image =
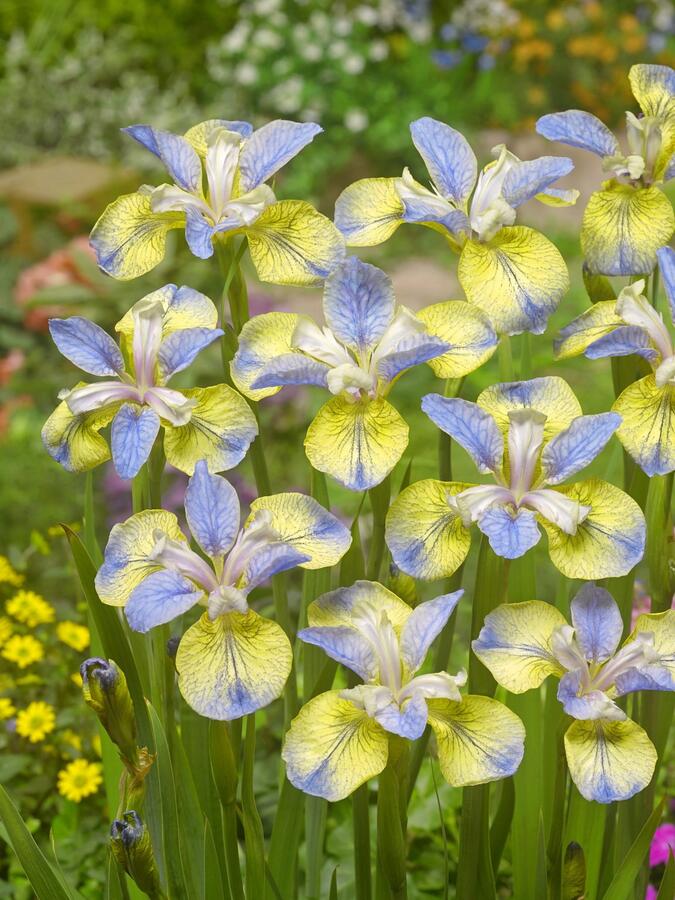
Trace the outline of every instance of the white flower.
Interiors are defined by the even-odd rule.
[[[340,59],[348,53],[349,47],[347,43],[343,40],[336,40],[329,46],[328,51],[329,56],[334,59]]]
[[[350,34],[352,27],[351,21],[345,17],[336,18],[333,23],[333,32],[337,35],[344,37]]]
[[[235,69],[235,80],[240,84],[246,86],[256,83],[258,76],[258,69],[252,63],[244,61]]]
[[[353,75],[360,74],[363,70],[365,65],[365,61],[362,57],[355,54],[351,54],[343,60],[343,68],[346,73]]]
[[[367,128],[369,121],[367,114],[363,110],[357,109],[352,109],[347,112],[344,119],[345,127],[352,132],[359,132]]]
[[[378,15],[377,10],[370,6],[363,5],[356,8],[354,12],[355,18],[364,25],[372,26],[376,24],[378,20]]]
[[[370,59],[377,62],[385,60],[387,58],[389,51],[388,44],[383,40],[376,40],[371,43],[369,49],[368,54]]]
[[[258,46],[264,49],[279,49],[283,44],[283,39],[279,33],[269,29],[259,29],[255,35],[254,40]]]
[[[317,43],[308,43],[299,47],[299,53],[304,60],[310,62],[317,62],[323,57],[323,49]]]

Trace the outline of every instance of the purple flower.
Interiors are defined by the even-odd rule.
[[[657,828],[655,832],[650,847],[649,862],[650,868],[667,862],[671,849],[675,855],[675,825],[671,823],[665,823]],[[654,897],[657,895],[655,891]]]

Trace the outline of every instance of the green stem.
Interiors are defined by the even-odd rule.
[[[233,900],[244,900],[244,890],[239,858],[238,832],[236,804],[238,773],[237,761],[230,739],[228,723],[212,721],[209,734],[211,769],[220,800],[223,820],[224,841],[228,883]]]
[[[669,609],[675,586],[675,579],[670,557],[670,551],[672,528],[671,497],[672,499],[674,473],[663,476],[656,475],[650,479],[645,512],[647,524],[647,535],[645,557],[649,574],[649,586],[652,599],[652,613],[661,612]]]
[[[498,361],[500,382],[509,382],[514,380],[514,368],[510,335],[502,335],[498,347]]]
[[[264,843],[263,827],[256,805],[253,785],[256,735],[255,713],[246,716],[246,727],[243,760],[241,798],[245,845],[246,871],[246,900],[265,900],[266,890]]]
[[[102,563],[103,559],[96,535],[95,520],[94,470],[88,470],[85,476],[84,504],[83,523],[83,541],[88,552],[92,560],[97,567]]]
[[[564,743],[564,732],[567,728],[568,720],[564,719],[559,733],[557,755],[557,761],[550,832],[547,851],[549,900],[561,900],[562,884],[562,847],[565,819],[565,804],[567,789],[567,764]]]
[[[370,850],[370,824],[369,801],[369,788],[367,783],[358,787],[351,797],[352,811],[355,887],[355,900],[371,900],[372,892],[372,880]]]
[[[521,347],[519,377],[522,380],[526,380],[531,377],[532,369],[532,355],[530,333],[525,331],[521,336]]]
[[[390,499],[391,489],[390,476],[387,476],[380,484],[370,489],[369,494],[373,516],[373,526],[366,570],[366,577],[370,580],[375,581],[379,580],[382,564],[385,554],[385,521]]]
[[[438,456],[439,468],[439,479],[442,481],[452,481],[452,441],[450,436],[446,433],[439,430]],[[443,393],[445,397],[455,398],[459,396],[465,379],[464,378],[446,379]]]
[[[487,614],[505,600],[507,595],[509,562],[492,551],[487,538],[482,535],[478,558],[472,610],[471,640],[476,639]],[[471,655],[469,666],[469,687],[471,692],[490,696],[494,694],[496,684],[490,672],[478,659],[475,655]]]
[[[389,746],[389,757],[387,765],[379,777],[377,817],[377,847],[378,859],[377,900],[407,900],[406,871],[406,784],[408,768],[408,746],[404,739],[390,735]]]

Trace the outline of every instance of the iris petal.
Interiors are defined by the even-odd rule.
[[[615,137],[606,125],[597,117],[587,112],[578,110],[569,110],[564,112],[549,114],[542,117],[536,123],[537,132],[552,141],[557,141],[575,147],[589,151],[599,156],[612,156],[618,152],[619,146]]]
[[[336,268],[326,281],[323,298],[323,306],[326,322],[338,340],[354,349],[365,351],[372,348],[380,340],[394,316],[395,299],[391,280],[381,269],[363,262],[356,256],[352,256]]]
[[[372,644],[354,627],[348,626],[322,626],[305,628],[299,631],[297,636],[304,642],[321,648],[328,656],[350,669],[366,682],[377,678],[379,663]]]
[[[572,622],[575,629],[575,637],[584,655],[585,659],[594,663],[604,662],[614,654],[621,638],[623,623],[620,611],[616,603],[608,591],[593,584],[584,584],[572,600],[570,606]]]
[[[617,436],[628,453],[649,476],[667,474],[675,469],[675,387],[669,385],[659,388],[656,384],[654,375],[649,375],[629,385],[613,404],[612,409],[622,417],[622,422],[617,432]]]
[[[445,625],[463,594],[464,590],[459,590],[419,604],[411,613],[401,629],[400,646],[401,658],[405,666],[408,675],[414,674],[421,666],[431,645]]]
[[[205,553],[212,558],[222,556],[231,549],[239,529],[240,514],[239,501],[235,490],[225,477],[210,474],[205,460],[198,460],[195,466],[194,473],[188,484],[185,496],[185,512],[191,534]]]
[[[125,614],[131,628],[136,632],[145,633],[156,626],[167,623],[186,612],[204,596],[204,592],[196,588],[194,584],[176,571],[163,570],[155,572],[146,578],[133,590],[125,607]]]
[[[400,632],[411,613],[411,608],[395,594],[377,582],[357,580],[352,586],[339,588],[322,595],[308,607],[308,621],[312,627],[331,627],[350,626],[352,622],[352,614],[355,606],[360,603],[368,603],[386,615],[396,631]]]
[[[436,187],[441,194],[460,205],[466,200],[476,182],[477,174],[477,161],[472,149],[462,134],[444,123],[429,117],[423,117],[411,123],[410,130],[414,145],[422,157]]]
[[[544,449],[541,456],[542,476],[547,484],[558,484],[588,465],[603,449],[621,423],[621,417],[614,413],[603,413],[598,415],[581,416],[577,418],[563,431],[554,436]]]
[[[422,398],[422,409],[440,429],[449,435],[467,451],[481,473],[496,472],[501,468],[504,451],[504,441],[494,418],[490,414],[474,403],[457,398],[449,398],[436,394],[429,394]]]
[[[119,408],[118,403],[96,410],[76,415],[71,412],[67,403],[63,400],[46,421],[41,432],[42,441],[48,453],[68,471],[79,472],[94,468],[110,458],[110,451],[106,441],[98,432],[109,424]],[[80,383],[75,387],[82,387],[85,383]]]
[[[523,508],[512,511],[502,506],[495,505],[484,512],[478,520],[478,526],[482,533],[487,536],[492,550],[499,556],[509,559],[519,558],[538,543],[541,537],[535,514],[531,510]]]
[[[297,314],[274,312],[256,316],[245,323],[239,336],[239,346],[231,365],[231,374],[236,387],[246,396],[253,400],[258,400],[277,393],[280,388],[272,387],[252,391],[251,386],[268,364],[292,351],[292,337],[300,318]]]
[[[349,246],[371,246],[382,243],[392,236],[403,221],[404,205],[396,189],[396,178],[370,178],[358,180],[346,188],[335,201],[335,223]]]
[[[424,322],[429,333],[438,337],[451,347],[447,352],[430,360],[428,364],[436,376],[444,379],[461,377],[475,370],[492,356],[498,344],[498,339],[487,316],[480,310],[465,301],[446,301],[425,307],[416,314]]]
[[[125,403],[116,414],[111,427],[111,446],[114,465],[118,475],[124,479],[134,478],[149,456],[160,428],[160,419],[156,412],[149,407]]]
[[[574,419],[582,415],[582,409],[573,391],[563,379],[556,376],[548,376],[525,381],[496,384],[482,391],[477,400],[478,405],[491,414],[504,434],[508,434],[510,426],[509,412],[522,409],[533,409],[545,415],[544,432],[544,440],[548,441],[557,433],[569,427]]]
[[[266,181],[295,156],[323,130],[319,125],[312,123],[301,123],[284,120],[274,120],[254,131],[243,144],[239,161],[241,191],[246,192]]]
[[[572,160],[564,157],[544,156],[533,160],[519,161],[508,170],[503,183],[502,190],[503,199],[512,207],[516,208],[545,190],[560,178],[570,173],[574,167]]]
[[[554,341],[555,354],[557,359],[565,359],[581,354],[595,342],[622,325],[623,321],[616,312],[616,300],[603,300],[595,303],[561,330],[558,337]]]
[[[50,334],[60,353],[85,372],[101,376],[110,376],[119,375],[124,369],[124,362],[122,354],[115,342],[101,327],[83,317],[74,316],[66,319],[53,318],[49,320]]]

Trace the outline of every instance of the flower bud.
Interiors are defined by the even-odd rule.
[[[124,761],[133,765],[137,755],[136,729],[133,705],[124,674],[114,661],[91,657],[83,662],[80,669],[83,682],[83,694],[85,702],[94,710],[111,739],[117,746]]]
[[[152,898],[159,898],[163,897],[153,854],[149,832],[138,814],[135,810],[127,810],[120,819],[115,819],[112,824],[110,834],[111,849],[117,862],[128,874],[142,891]]]

